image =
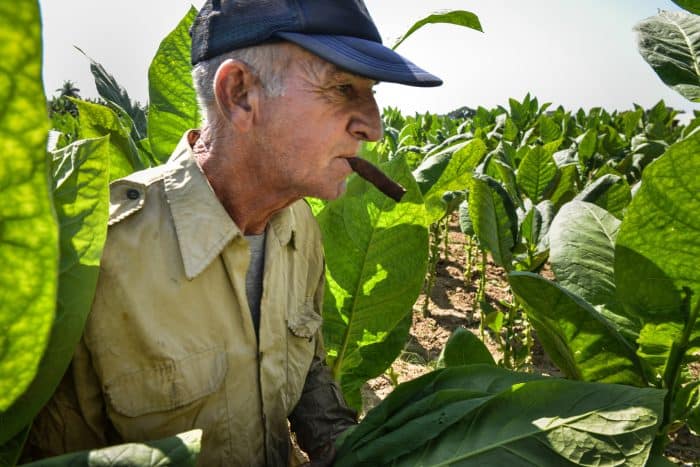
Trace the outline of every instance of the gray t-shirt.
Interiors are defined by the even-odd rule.
[[[250,310],[256,333],[258,333],[260,318],[260,305],[263,287],[264,254],[265,248],[265,233],[257,235],[246,235],[245,237],[249,244],[250,248],[250,262],[246,277],[246,293]]]

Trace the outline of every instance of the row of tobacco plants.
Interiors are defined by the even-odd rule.
[[[323,327],[329,365],[351,405],[360,406],[360,386],[386,371],[408,341],[414,303],[422,290],[430,289],[447,219],[458,210],[461,226],[478,250],[506,269],[514,299],[502,309],[481,308],[482,333],[500,341],[505,357],[496,363],[477,337],[461,330],[448,341],[440,369],[400,386],[338,442],[337,465],[483,465],[506,461],[518,465],[663,465],[667,433],[686,425],[696,433],[700,427],[700,383],[687,371],[700,352],[699,292],[700,214],[700,117],[678,126],[675,112],[661,102],[653,108],[611,113],[601,109],[572,113],[529,97],[495,109],[463,109],[447,116],[427,114],[405,117],[392,108],[384,111],[385,139],[365,145],[362,154],[407,188],[407,195],[397,204],[357,177],[350,178],[346,196],[331,202],[310,200],[323,233],[327,264]],[[103,104],[74,99],[76,112],[54,112],[49,124],[41,81],[41,41],[38,5],[16,8],[0,2],[0,31],[3,56],[0,125],[4,155],[0,167],[0,276],[0,466],[16,463],[32,419],[49,398],[67,368],[89,312],[106,235],[109,181],[165,162],[184,131],[201,124],[190,75],[188,30],[196,12],[192,9],[163,41],[149,69],[149,105],[141,108],[99,63],[89,60]],[[128,460],[132,465],[193,464],[202,433],[190,432],[155,443],[133,444],[51,460],[56,465],[111,465]],[[568,380],[516,371],[535,336]],[[445,21],[480,29],[477,17],[465,11],[429,16],[415,25]],[[549,262],[557,281],[548,281],[537,273]],[[697,24],[695,15],[683,14],[683,21]]]

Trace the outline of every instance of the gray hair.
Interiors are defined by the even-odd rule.
[[[216,115],[214,111],[216,104],[216,99],[214,87],[214,79],[218,69],[226,60],[231,59],[245,63],[259,80],[266,95],[270,97],[276,97],[284,94],[285,87],[284,72],[288,66],[289,56],[281,50],[279,43],[257,45],[228,52],[196,64],[192,71],[193,82],[201,112],[205,121],[211,124],[215,124]]]

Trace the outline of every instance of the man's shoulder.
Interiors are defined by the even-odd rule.
[[[123,178],[113,181],[110,185],[110,198],[109,219],[108,224],[111,226],[123,220],[141,210],[145,205],[149,189],[155,185],[164,177],[166,171],[164,165],[155,167],[135,172]]]
[[[306,199],[302,199],[295,202],[290,205],[294,218],[294,222],[297,227],[301,226],[305,228],[309,228],[315,231],[318,230],[318,224],[316,220],[311,207]]]
[[[292,209],[294,210],[296,215],[302,218],[307,219],[312,219],[314,218],[311,206],[309,202],[305,197],[291,204]]]
[[[291,211],[293,220],[292,222],[294,233],[295,245],[297,249],[309,250],[314,251],[319,249],[322,241],[322,234],[318,223],[309,204],[304,198],[293,203],[289,208]]]

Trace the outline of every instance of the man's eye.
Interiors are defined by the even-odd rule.
[[[342,94],[346,96],[348,96],[352,95],[353,91],[353,86],[350,84],[340,84],[336,86],[336,90],[340,92]]]

